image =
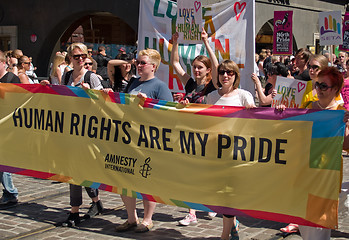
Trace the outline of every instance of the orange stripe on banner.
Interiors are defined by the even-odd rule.
[[[338,228],[338,200],[327,199],[309,194],[308,199],[306,217],[305,219],[327,228],[336,229]]]
[[[153,199],[158,203],[166,204],[161,198],[157,196],[153,196]]]
[[[5,97],[5,93],[7,92],[24,93],[28,93],[28,91],[19,86],[15,84],[5,83],[0,83],[0,98],[4,98]]]
[[[60,175],[55,175],[48,178],[50,180],[62,182],[67,182],[73,178],[71,177]]]
[[[118,193],[118,188],[114,186],[112,186],[112,188],[111,192]]]

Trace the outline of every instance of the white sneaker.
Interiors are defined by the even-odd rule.
[[[217,213],[213,212],[208,212],[208,216],[211,220],[212,219],[215,217],[216,217]]]
[[[191,224],[197,224],[197,222],[196,215],[193,215],[189,214],[185,216],[185,218],[179,221],[179,224],[183,226],[187,226]]]

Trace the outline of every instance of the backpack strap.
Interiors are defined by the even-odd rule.
[[[64,80],[64,85],[67,85],[69,81],[71,74],[72,76],[73,70],[69,70],[71,71],[66,72]]]
[[[90,77],[93,72],[91,71],[87,71],[84,76],[84,83],[88,83],[91,87],[90,81],[91,83],[90,78]]]
[[[91,73],[94,73],[91,71],[87,71],[84,76],[84,83],[88,83],[90,86],[90,81],[91,83],[90,79]],[[67,85],[69,81],[71,74],[72,76],[73,70],[69,70],[71,71],[66,72],[64,80],[64,85]]]

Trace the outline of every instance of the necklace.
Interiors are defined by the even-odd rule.
[[[325,108],[320,105],[319,101],[317,101],[317,105],[321,108],[319,109],[330,109],[336,106],[338,106],[338,103],[336,102],[333,104],[329,106],[325,107]]]

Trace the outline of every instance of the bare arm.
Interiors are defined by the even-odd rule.
[[[179,60],[178,47],[178,34],[177,32],[172,35],[172,39],[173,45],[171,54],[170,63],[173,67],[178,77],[183,84],[186,85],[186,84],[190,78],[190,75],[186,73],[180,64]]]
[[[19,77],[21,83],[24,84],[30,84],[29,80],[26,74],[21,74],[17,77]]]
[[[62,73],[60,67],[57,67],[56,71],[57,73],[57,80],[58,78],[59,85],[61,85],[62,75]]]
[[[259,79],[255,73],[252,73],[251,78],[255,84],[258,97],[260,105],[268,105],[272,104],[272,94],[265,96],[261,83]]]
[[[201,36],[204,44],[206,48],[209,55],[209,57],[211,61],[212,67],[211,71],[212,75],[212,83],[213,83],[215,88],[217,89],[219,88],[217,83],[218,77],[218,68],[219,64],[218,60],[215,55],[212,49],[209,44],[208,39],[208,35],[204,29],[203,27],[202,31]]]
[[[344,150],[348,151],[349,149],[349,120],[348,122],[349,118],[349,112],[347,111],[346,110],[344,117],[344,121],[346,124],[345,132],[344,137],[343,146],[343,150]]]

